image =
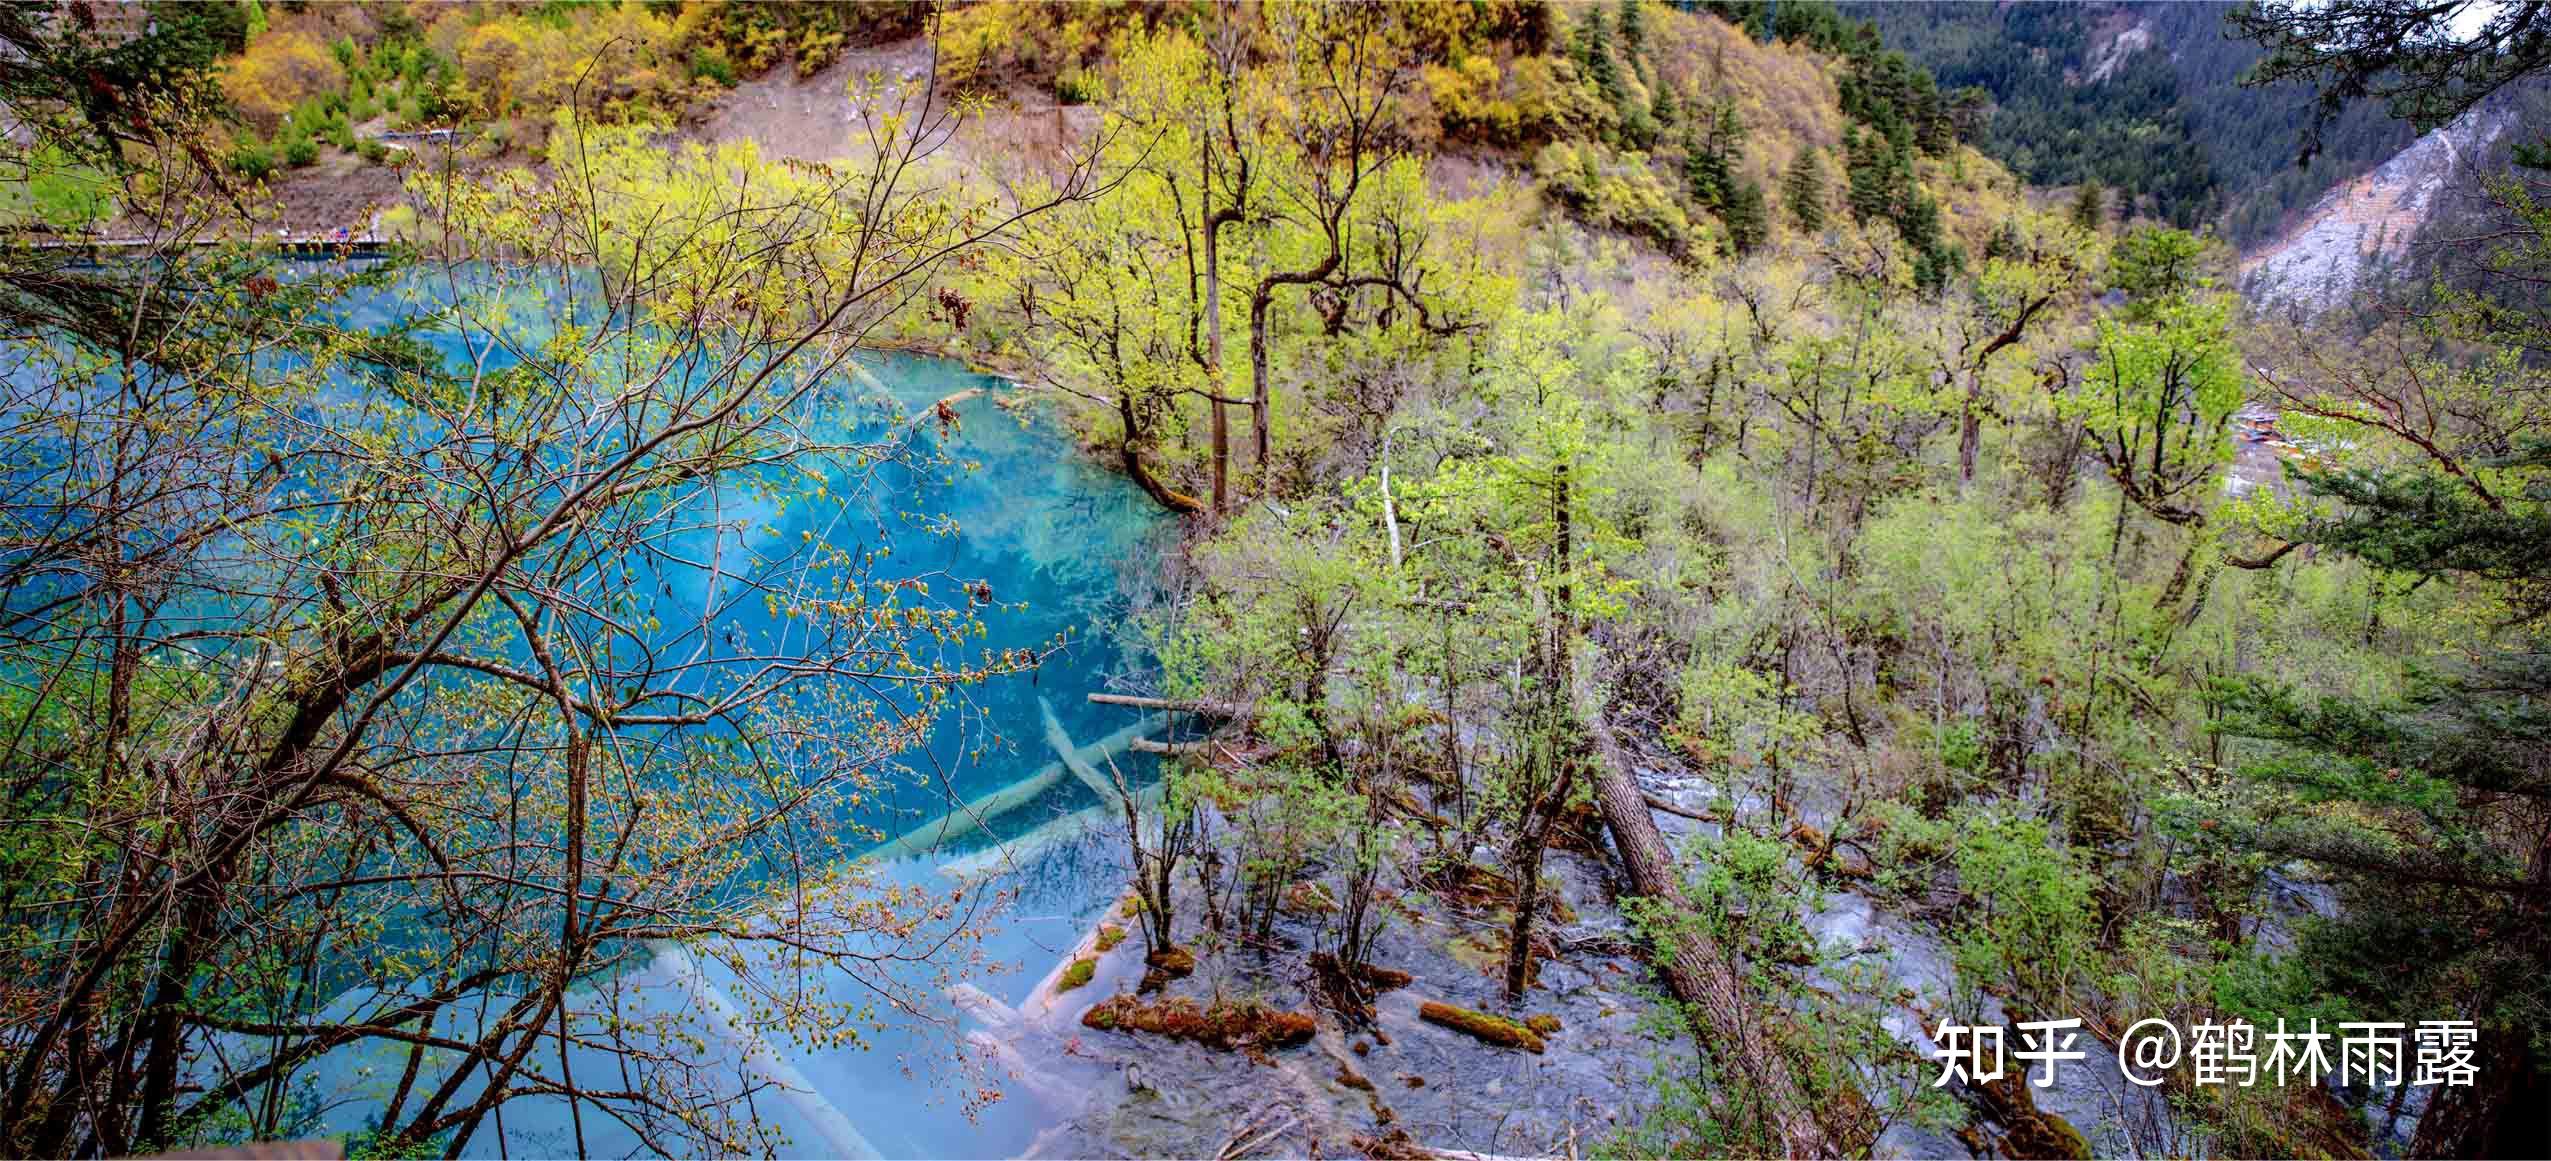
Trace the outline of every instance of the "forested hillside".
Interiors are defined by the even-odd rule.
[[[2228,244],[2411,134],[2387,115],[2454,116],[2551,66],[2551,4],[2499,4],[2477,34],[2410,0],[2322,0],[2257,9],[2259,45],[2210,39],[2215,8],[1661,3],[267,4],[0,7],[5,163],[26,175],[0,249],[0,739],[0,1154],[91,1157],[303,1139],[355,1155],[1708,1156],[2538,1156],[2551,1152],[2551,315],[2551,143],[2526,124],[2445,287],[2318,324],[2247,309]],[[2328,92],[2321,172],[2282,168]],[[2223,89],[2252,60],[2276,61],[2290,89]]]
[[[2065,186],[2095,183],[2144,212],[2185,227],[2212,225],[2238,248],[2265,241],[2330,188],[2370,169],[2411,142],[2416,131],[2370,100],[2353,103],[2322,131],[2308,164],[2298,165],[2314,115],[2314,89],[2301,81],[2249,87],[2241,82],[2265,53],[2227,24],[2233,3],[2001,4],[1969,0],[1934,4],[1844,4],[1845,15],[1874,22],[1888,39],[1950,89],[1977,86],[1991,94],[1995,107],[1979,145],[2034,185]]]

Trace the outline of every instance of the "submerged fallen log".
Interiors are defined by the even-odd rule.
[[[1122,792],[1098,772],[1094,761],[1083,759],[1047,699],[1040,695],[1037,700],[1042,718],[1045,738],[1060,762],[1104,803],[1121,798]],[[1143,740],[1138,738],[1129,742],[1129,746]]]
[[[824,1155],[855,1161],[882,1161],[883,1156],[838,1108],[819,1094],[811,1082],[777,1047],[747,1024],[745,1016],[719,985],[705,974],[684,948],[668,941],[655,942],[652,966],[685,992],[702,1011],[714,1032],[738,1049],[741,1070],[771,1086],[806,1120],[822,1142]]]
[[[1031,802],[1062,779],[1068,770],[1059,757],[1024,779],[966,803],[925,822],[862,856],[873,861],[889,861],[934,849],[944,842],[977,829],[994,817]],[[1092,766],[1130,748],[1134,741],[1166,727],[1166,716],[1151,715],[1075,752],[1084,762]]]
[[[1315,1019],[1306,1012],[1282,1011],[1257,1000],[1217,1001],[1209,1006],[1184,996],[1148,1001],[1129,995],[1117,995],[1098,1004],[1082,1015],[1083,1026],[1100,1031],[1137,1031],[1186,1040],[1226,1050],[1248,1047],[1288,1047],[1310,1041],[1316,1029]]]
[[[1705,811],[1698,811],[1679,806],[1653,794],[1642,794],[1645,804],[1651,809],[1702,822],[1719,823],[1724,821],[1716,815]]]
[[[1047,850],[1123,823],[1121,804],[1109,803],[1084,808],[1043,824],[1026,833],[941,864],[938,873],[961,882],[973,882],[990,875],[1030,864]],[[1162,789],[1155,783],[1133,791],[1136,808],[1146,810],[1158,804]]]
[[[1699,924],[1672,924],[1671,959],[1662,967],[1671,991],[1685,1006],[1693,1033],[1716,1057],[1748,1073],[1758,1112],[1779,1143],[1778,1152],[1797,1157],[1839,1155],[1846,1151],[1818,1117],[1784,1050],[1763,1032],[1759,1016],[1751,1007],[1730,954]],[[1601,705],[1581,675],[1574,693],[1579,717],[1596,748],[1594,780],[1598,804],[1637,893],[1666,904],[1677,914],[1688,912],[1675,860],[1650,811],[1650,804],[1604,718]]]

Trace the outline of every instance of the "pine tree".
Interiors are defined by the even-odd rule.
[[[1650,115],[1661,135],[1670,133],[1677,128],[1682,115],[1680,104],[1676,99],[1671,85],[1661,82],[1656,87],[1650,110]]]
[[[1845,132],[1847,203],[1855,219],[1864,223],[1887,218],[1891,203],[1891,157],[1883,141],[1850,126]]]
[[[1607,104],[1627,115],[1630,94],[1612,49],[1610,31],[1601,8],[1589,8],[1584,15],[1584,22],[1580,25],[1575,50],[1578,62]]]
[[[2077,191],[2071,213],[2073,223],[2085,230],[2095,232],[2104,228],[2106,221],[2106,203],[2104,190],[2095,179],[2085,179]]]
[[[2498,587],[2520,621],[2498,651],[2483,650],[2451,669],[2416,673],[2405,693],[2373,699],[2320,695],[2254,675],[2220,690],[2227,732],[2272,746],[2242,772],[2303,805],[2235,819],[2249,848],[2326,869],[2340,888],[2336,914],[2303,924],[2293,957],[2311,994],[2345,994],[2368,1020],[2468,1019],[2477,1023],[2478,1086],[2440,1088],[2418,1128],[2409,1156],[2538,1156],[2550,1149],[2551,1021],[2539,988],[2551,965],[2551,780],[2551,630],[2541,599],[2551,584],[2551,442],[2533,442],[2486,465],[2506,488],[2492,508],[2467,480],[2430,468],[2307,473],[2303,485],[2343,513],[2305,530],[2300,541],[2357,557],[2390,573]]]
[[[1765,196],[1760,186],[1751,180],[1738,178],[1728,194],[1722,217],[1733,250],[1740,254],[1752,251],[1767,239],[1770,228],[1769,214]]]
[[[1742,145],[1746,138],[1747,131],[1732,97],[1720,100],[1715,110],[1712,140],[1715,150],[1724,156],[1732,156]]]
[[[1782,186],[1782,202],[1801,231],[1812,234],[1823,231],[1826,223],[1826,181],[1816,149],[1802,148],[1785,177]]]
[[[1723,211],[1734,188],[1733,159],[1746,137],[1746,129],[1732,100],[1722,99],[1708,120],[1706,136],[1696,135],[1689,148],[1685,170],[1687,187],[1694,202],[1713,212]]]
[[[1724,156],[1715,150],[1706,138],[1695,135],[1688,145],[1685,166],[1685,178],[1688,194],[1695,204],[1714,212],[1723,207],[1730,183],[1730,173]]]
[[[1620,0],[1618,18],[1622,44],[1634,61],[1643,57],[1646,50],[1645,26],[1641,6],[1641,0]]]

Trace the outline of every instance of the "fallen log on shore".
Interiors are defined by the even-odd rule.
[[[1133,751],[1165,756],[1192,757],[1214,757],[1220,745],[1212,741],[1200,741],[1167,743],[1146,739],[1138,739],[1130,746]]]
[[[1206,699],[1172,699],[1121,694],[1093,693],[1086,696],[1091,704],[1113,705],[1167,712],[1176,712],[1232,718],[1250,717],[1253,708],[1243,703]]]
[[[1714,1058],[1749,1075],[1755,1110],[1778,1142],[1776,1152],[1793,1157],[1835,1157],[1846,1151],[1820,1120],[1782,1047],[1761,1027],[1761,1017],[1749,1001],[1730,952],[1697,923],[1673,924],[1670,959],[1660,965],[1673,994],[1684,1004],[1692,1032]],[[1583,674],[1592,666],[1583,666],[1573,692],[1578,715],[1595,746],[1594,783],[1599,807],[1637,893],[1669,906],[1674,914],[1689,914],[1676,862],[1650,811],[1650,799],[1637,784],[1633,766],[1621,750],[1604,717],[1603,708]]]

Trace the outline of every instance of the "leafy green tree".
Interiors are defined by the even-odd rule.
[[[2202,527],[2213,504],[2217,472],[2231,458],[2230,419],[2243,398],[2244,368],[2231,334],[2233,301],[2195,273],[2193,264],[2205,247],[2201,239],[2167,227],[2144,227],[2121,240],[2112,259],[2109,285],[2125,290],[2130,299],[2118,317],[2102,321],[2081,399],[2095,454],[2128,500],[2158,520],[2190,529]],[[2193,545],[2163,597],[2166,606],[2184,589],[2195,550]]]

